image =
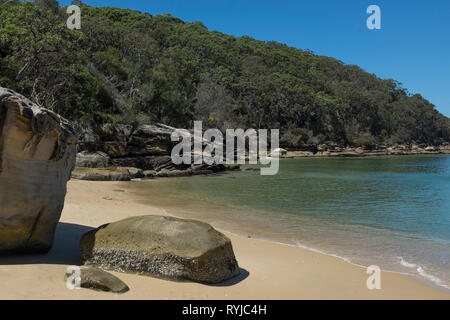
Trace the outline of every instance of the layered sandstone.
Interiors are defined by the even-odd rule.
[[[66,191],[66,184],[70,177],[75,161],[77,139],[69,122],[52,111],[40,107],[21,95],[11,90],[0,87],[0,253],[11,252],[46,252],[52,247],[55,230],[63,208]]]

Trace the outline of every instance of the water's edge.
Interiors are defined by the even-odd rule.
[[[139,195],[135,190],[140,188],[138,186],[141,181],[133,181],[131,182],[121,182],[120,185],[122,188],[126,189],[128,194],[137,202],[160,210],[169,216],[184,219],[188,219],[192,218],[189,213],[181,211],[174,213],[172,209],[161,207],[153,204]],[[285,246],[298,248],[310,251],[316,253],[336,258],[351,265],[365,269],[369,266],[353,262],[352,259],[335,254],[326,252],[319,249],[308,246],[301,243],[292,244],[268,238],[258,237],[252,236],[250,240],[263,241]],[[402,275],[426,285],[444,292],[450,294],[450,286],[441,283],[440,279],[424,273],[420,276],[415,274],[386,269],[382,269],[382,272],[385,272]],[[214,223],[209,222],[216,229],[221,232],[230,234],[243,239],[249,239],[248,235],[231,228],[224,229],[220,227],[215,226]],[[410,264],[415,268],[422,268],[414,264]],[[408,265],[409,263],[406,260],[404,265]],[[206,211],[201,213],[207,215]],[[168,178],[171,179],[178,179],[176,178]]]
[[[301,248],[335,257],[358,266],[378,265],[381,269],[413,277],[450,291],[450,200],[450,155],[417,155],[407,156],[281,159],[279,173],[274,176],[261,176],[258,166],[246,165],[241,172],[230,172],[213,175],[145,180],[127,185],[138,201],[157,207],[174,216],[205,221],[217,228],[240,236],[268,241]]]

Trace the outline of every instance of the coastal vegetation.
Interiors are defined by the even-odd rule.
[[[246,36],[236,37],[209,30],[200,22],[185,22],[169,14],[159,15],[109,7],[97,8],[75,1],[81,8],[82,30],[68,30],[66,8],[60,7],[55,0],[12,1],[0,3],[0,86],[13,89],[29,97],[35,102],[81,124],[123,123],[131,125],[161,123],[177,127],[191,128],[194,120],[203,120],[204,126],[218,128],[279,128],[281,132],[281,146],[295,148],[307,145],[332,144],[351,146],[366,146],[406,144],[442,145],[450,143],[450,120],[438,112],[433,105],[419,94],[412,94],[397,81],[390,79],[381,79],[364,71],[360,67],[275,42],[259,41]]]

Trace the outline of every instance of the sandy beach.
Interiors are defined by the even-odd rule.
[[[348,263],[340,259],[300,248],[283,245],[266,241],[240,237],[224,232],[232,241],[234,250],[241,269],[241,276],[220,285],[207,285],[185,282],[174,282],[130,274],[114,273],[130,287],[130,291],[121,295],[102,293],[86,289],[72,290],[67,289],[63,278],[68,265],[80,265],[78,243],[82,234],[105,223],[117,221],[126,217],[155,214],[165,214],[162,209],[138,203],[122,184],[111,182],[92,182],[71,180],[68,185],[68,192],[64,210],[56,234],[54,247],[48,255],[20,255],[0,257],[0,299],[450,299],[450,294],[400,274],[383,272],[381,276],[381,290],[367,290],[366,283],[368,276],[366,269]]]

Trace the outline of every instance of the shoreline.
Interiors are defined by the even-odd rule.
[[[157,180],[150,180],[136,181],[132,184],[127,183],[122,185],[129,190],[138,202],[161,208],[169,215],[180,218],[202,220],[213,225],[218,230],[225,233],[231,233],[239,237],[265,241],[287,246],[300,248],[333,257],[361,268],[366,268],[374,262],[382,266],[383,270],[409,277],[427,285],[450,294],[450,287],[446,276],[429,267],[428,261],[417,260],[399,252],[384,260],[380,256],[378,260],[367,256],[362,252],[358,255],[352,255],[344,250],[335,250],[340,248],[322,246],[309,242],[283,236],[273,233],[274,229],[267,228],[269,220],[259,220],[257,225],[250,222],[255,220],[247,220],[252,226],[256,226],[254,230],[247,228],[244,219],[239,218],[234,212],[241,213],[244,217],[248,213],[241,210],[223,208],[204,199],[196,201],[192,196],[184,197],[179,191],[177,197],[171,197],[171,189],[178,184],[167,184],[171,179],[167,178],[160,182],[165,187],[157,188],[158,184]],[[189,207],[184,207],[184,201],[188,201]],[[240,171],[252,171],[251,167]],[[183,177],[178,179],[192,179]],[[146,183],[141,187],[139,183]],[[388,237],[387,233],[382,235]],[[178,180],[180,183],[185,180]]]
[[[232,231],[228,229],[224,229],[220,227],[214,226],[215,229],[227,235],[231,235],[243,239],[250,239],[256,241],[268,242],[273,244],[306,250],[314,253],[338,259],[353,266],[366,270],[368,266],[367,266],[354,262],[349,258],[332,253],[328,253],[320,249],[310,247],[300,243],[292,244],[272,239],[252,236],[246,236],[245,233],[240,233],[236,231]],[[412,274],[405,272],[384,269],[383,272],[386,272],[401,275],[424,284],[425,285],[439,290],[450,295],[450,287],[443,285],[437,283],[443,281],[432,275],[425,273],[418,275]],[[166,215],[177,218],[186,219],[190,219],[189,214],[178,214],[169,212],[170,209],[165,208],[155,207],[162,210]],[[136,196],[135,200],[146,205],[152,206]],[[208,220],[204,222],[211,223]],[[196,217],[192,219],[197,219]]]
[[[351,148],[347,147],[345,148],[337,147],[335,148],[325,145],[314,152],[305,150],[287,150],[286,154],[281,157],[290,159],[294,158],[316,158],[339,157],[366,157],[389,156],[427,155],[450,155],[450,146],[431,146],[426,148],[410,147],[403,146],[398,148],[392,148],[374,149],[370,150],[359,147],[360,148]]]
[[[124,183],[79,181],[69,181],[66,203],[56,235],[54,248],[48,255],[25,255],[0,257],[0,280],[3,284],[0,290],[0,299],[201,299],[235,300],[278,299],[440,299],[446,300],[450,299],[450,294],[403,275],[382,271],[382,290],[368,290],[366,286],[367,274],[364,268],[358,267],[337,258],[298,247],[293,247],[262,240],[244,238],[225,231],[224,233],[231,239],[235,253],[241,269],[241,275],[221,285],[213,286],[187,282],[174,282],[137,275],[112,272],[130,286],[130,291],[122,295],[98,292],[86,289],[68,290],[65,286],[63,279],[67,266],[80,264],[78,242],[83,233],[103,224],[123,219],[129,216],[156,214],[165,215],[163,209],[139,203],[124,187]]]
[[[178,169],[146,170],[136,167],[110,166],[91,167],[89,166],[75,166],[72,175],[72,179],[88,181],[131,181],[135,179],[177,178],[182,177],[202,175],[220,174],[239,171],[245,171],[241,165],[237,164],[233,164],[229,165],[225,164],[220,170],[214,169],[204,169],[194,170],[190,168],[184,169]],[[319,152],[315,154],[313,152],[297,151],[288,151],[286,154],[279,157],[280,160],[297,159],[322,159],[333,158],[337,159],[344,158],[368,158],[406,156],[441,156],[450,155],[450,147],[441,152],[425,152],[389,153],[374,151],[375,152],[356,153],[336,152],[332,153],[328,152]],[[246,157],[244,167],[249,165]]]
[[[336,254],[328,253],[318,249],[310,247],[300,244],[290,244],[268,239],[253,237],[251,237],[252,240],[257,241],[265,242],[278,245],[285,246],[293,248],[297,248],[321,255],[325,255],[325,256],[338,259],[345,263],[352,265],[352,266],[366,270],[368,266],[366,266],[353,262],[348,258],[340,256]],[[444,285],[440,285],[424,277],[422,278],[418,276],[399,271],[389,270],[381,270],[384,272],[400,275],[408,278],[423,284],[427,286],[438,290],[450,295],[450,288]],[[239,238],[244,239],[246,238],[245,235],[236,233],[231,231],[218,228],[215,229],[227,235],[232,235]],[[186,219],[186,217],[166,213],[170,216],[177,218]]]

